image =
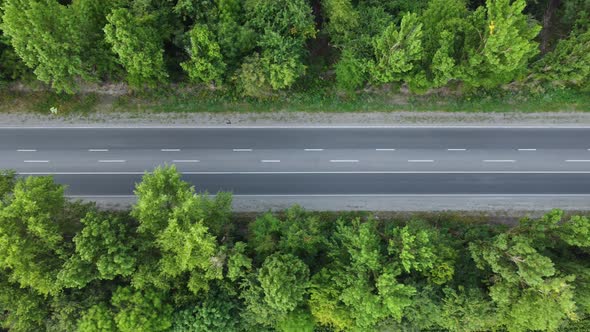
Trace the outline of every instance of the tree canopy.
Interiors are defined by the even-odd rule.
[[[534,91],[541,89],[588,88],[589,49],[588,36],[590,6],[586,0],[448,0],[387,0],[383,1],[367,0],[244,0],[189,1],[129,0],[1,0],[0,5],[0,78],[7,81],[24,79],[33,75],[59,92],[76,93],[84,84],[118,82],[124,78],[134,91],[165,86],[171,83],[184,83],[222,90],[232,95],[262,98],[281,96],[281,91],[296,89],[306,91],[309,80],[322,80],[336,92],[340,90],[351,92],[370,86],[407,86],[416,94],[443,87],[469,91],[493,89],[514,83]]]
[[[252,220],[232,214],[230,195],[220,193],[213,199],[185,182],[174,167],[163,167],[146,174],[136,188],[137,202],[130,211],[103,211],[92,205],[65,200],[63,187],[48,177],[16,177],[11,171],[0,174],[0,326],[11,331],[375,331],[405,330],[470,331],[585,331],[590,317],[590,222],[587,217],[554,210],[539,218],[524,218],[512,226],[463,221],[459,215],[377,221],[368,213],[329,214],[308,212],[297,206],[278,213],[264,213]]]

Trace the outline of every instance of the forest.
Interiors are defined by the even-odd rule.
[[[196,86],[239,97],[267,98],[291,91],[325,90],[331,93],[353,93],[372,89],[407,90],[417,94],[438,89],[467,92],[502,88],[539,92],[557,89],[587,90],[590,86],[590,1],[585,0],[202,0],[0,0],[0,78],[4,83],[40,81],[58,93],[77,94],[84,85],[124,82],[135,92],[175,85]]]
[[[73,202],[64,198],[64,188],[49,177],[16,177],[14,172],[4,171],[0,177],[0,327],[12,331],[299,331],[588,331],[590,327],[590,220],[584,215],[570,215],[556,209],[539,218],[524,218],[510,225],[439,214],[388,221],[365,212],[331,213],[309,212],[295,206],[283,212],[245,216],[232,213],[230,193],[200,194],[183,180],[174,167],[163,167],[146,174],[134,190],[138,201],[129,211],[99,210],[94,204]]]

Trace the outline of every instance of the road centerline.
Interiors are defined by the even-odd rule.
[[[108,149],[88,149],[88,152],[107,152],[110,150]]]
[[[432,163],[435,161],[433,160],[418,160],[414,159],[412,160],[408,160],[408,163]]]
[[[569,159],[571,160],[565,160],[565,162],[575,163],[578,162],[576,163],[581,163],[590,162],[590,160],[575,160]]]
[[[358,163],[359,161],[360,160],[355,160],[349,159],[351,160],[330,160],[331,163]]]
[[[125,160],[98,160],[99,163],[124,163],[127,161]]]
[[[165,152],[180,152],[181,150],[182,149],[177,149],[163,148],[165,149],[161,149],[160,151]]]
[[[447,151],[465,151],[468,149],[462,148],[448,148]]]
[[[238,149],[233,149],[234,152],[251,152],[254,150],[250,149],[242,148],[236,148]]]
[[[25,160],[22,162],[27,163],[49,163],[49,160]]]
[[[483,160],[483,162],[488,163],[514,163],[517,161],[515,160]]]
[[[279,163],[282,161],[278,160],[271,160],[267,159],[265,160],[261,160],[262,163]]]
[[[198,163],[201,161],[199,160],[191,160],[185,159],[187,160],[172,160],[173,163]]]
[[[37,152],[37,150],[35,149],[17,149],[17,152]]]
[[[522,152],[531,151],[537,151],[537,149],[533,148],[519,148],[518,151],[524,151]]]
[[[325,150],[322,148],[307,148],[305,149],[304,150],[304,151],[309,152],[320,152]]]

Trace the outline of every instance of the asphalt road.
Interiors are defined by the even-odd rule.
[[[590,129],[506,128],[291,128],[212,128],[206,129],[164,128],[0,128],[0,168],[14,169],[24,175],[53,174],[58,182],[68,184],[68,194],[95,196],[130,195],[143,172],[164,164],[174,164],[198,190],[214,193],[222,189],[240,195],[355,195],[452,194],[539,195],[590,194]]]

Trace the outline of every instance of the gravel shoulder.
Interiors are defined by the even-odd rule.
[[[281,211],[297,204],[310,211],[371,211],[385,215],[389,213],[442,212],[448,212],[486,216],[504,217],[510,219],[525,216],[538,217],[554,208],[558,208],[570,212],[580,211],[587,212],[590,205],[590,196],[566,197],[555,196],[533,197],[523,196],[519,197],[485,196],[472,195],[468,196],[430,197],[426,195],[421,197],[361,197],[324,197],[320,200],[315,197],[273,197],[233,196],[233,211],[241,213],[254,212],[258,213],[268,211]],[[96,202],[102,209],[127,210],[137,200],[132,197],[106,197],[102,196],[92,197],[88,196],[82,200]]]
[[[565,126],[590,126],[590,113],[582,112],[504,113],[419,112],[400,111],[398,112],[333,113],[288,112],[256,113],[131,113],[97,112],[86,115],[72,115],[68,116],[52,115],[43,115],[32,113],[0,113],[0,126],[5,127],[38,126],[48,127],[87,126],[99,127],[184,126],[225,126],[229,127],[244,126]]]

